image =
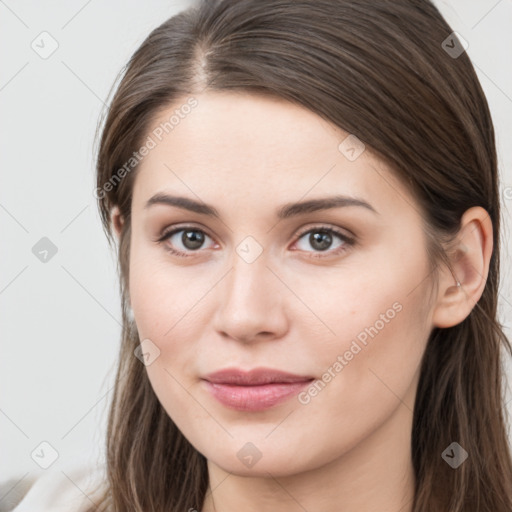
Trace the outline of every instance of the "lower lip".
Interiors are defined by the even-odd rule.
[[[246,386],[212,383],[208,381],[204,381],[209,392],[222,404],[233,409],[244,411],[259,411],[264,410],[283,402],[298,393],[312,382],[312,380],[289,383],[276,383],[261,385]]]

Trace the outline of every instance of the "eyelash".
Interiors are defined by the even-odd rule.
[[[356,243],[354,239],[348,236],[334,228],[325,226],[319,225],[301,232],[297,234],[297,242],[306,234],[313,232],[319,232],[333,234],[339,237],[344,243],[337,249],[325,252],[328,256],[324,256],[324,251],[317,251],[309,257],[316,258],[323,258],[335,256],[347,251]],[[169,230],[165,230],[160,237],[154,241],[159,244],[165,241],[173,235],[181,231],[193,231],[200,232],[208,236],[210,236],[201,229],[191,226],[183,226]],[[192,254],[188,254],[168,246],[166,246],[165,250],[174,255],[181,257],[189,257],[194,255]],[[191,251],[193,253],[200,251]]]

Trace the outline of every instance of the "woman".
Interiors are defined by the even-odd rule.
[[[512,507],[512,466],[506,430],[500,355],[502,348],[512,350],[497,318],[500,233],[499,187],[494,132],[488,105],[463,43],[429,0],[370,2],[363,0],[227,0],[207,1],[172,18],[153,31],[130,60],[104,120],[98,154],[96,194],[108,240],[118,245],[123,313],[122,347],[108,427],[106,478],[101,496],[84,505],[84,510],[162,511],[307,510],[506,512]]]

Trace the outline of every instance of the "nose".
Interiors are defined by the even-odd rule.
[[[237,255],[233,259],[233,264],[229,272],[219,284],[219,298],[214,321],[215,330],[223,337],[246,343],[252,343],[259,340],[271,340],[281,338],[286,332],[289,326],[286,310],[284,285],[268,267],[263,253],[259,258],[249,264]]]

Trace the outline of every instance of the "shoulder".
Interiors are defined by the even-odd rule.
[[[83,512],[89,507],[97,504],[98,492],[98,486],[104,483],[106,478],[104,465],[83,464],[60,469],[49,469],[40,474],[35,480],[21,500],[15,507],[9,510],[16,512]]]

